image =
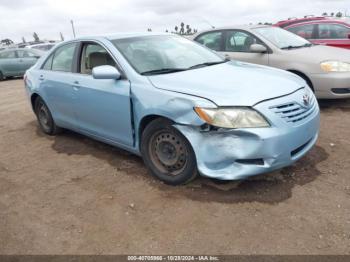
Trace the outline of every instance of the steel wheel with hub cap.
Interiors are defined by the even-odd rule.
[[[51,113],[49,109],[43,100],[39,97],[37,97],[35,101],[34,108],[35,113],[37,117],[39,124],[40,127],[43,132],[49,135],[53,135],[57,134],[60,130],[60,129],[55,123],[52,117]]]
[[[197,171],[195,155],[191,146],[187,140],[176,128],[172,127],[172,121],[160,118],[153,121],[147,126],[142,135],[141,148],[141,152],[146,165],[155,176],[167,184],[176,185],[184,184],[189,182],[196,177]]]

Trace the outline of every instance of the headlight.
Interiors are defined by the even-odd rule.
[[[238,128],[250,128],[269,127],[270,125],[263,116],[256,111],[252,109],[247,107],[225,108],[205,108],[195,107],[195,110],[199,117],[207,123],[214,126],[224,128],[229,128],[233,129]]]
[[[350,63],[343,62],[337,61],[327,61],[320,64],[323,71],[328,72],[349,72],[350,70]]]

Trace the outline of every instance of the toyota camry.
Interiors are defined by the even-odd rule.
[[[178,36],[167,34],[146,33],[142,34],[123,34],[105,37],[87,37],[64,42],[55,47],[26,72],[24,79],[28,97],[42,131],[49,135],[56,135],[61,129],[69,129],[142,156],[151,174],[168,184],[175,185],[187,183],[199,175],[222,180],[237,180],[289,166],[302,157],[311,149],[317,140],[319,128],[319,107],[314,95],[306,81],[294,74],[282,70],[246,63],[226,60],[213,51],[196,43]]]

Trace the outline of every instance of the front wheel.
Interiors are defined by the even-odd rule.
[[[172,126],[172,122],[168,120],[159,118],[153,121],[146,127],[142,135],[141,147],[141,151],[145,164],[154,176],[163,181],[164,183],[172,185],[179,185],[188,183],[197,176],[197,166],[194,152],[190,144],[184,136],[176,129]]]
[[[43,132],[49,135],[56,135],[61,129],[57,126],[56,125],[52,117],[51,113],[49,109],[43,100],[39,97],[35,100],[35,103],[34,110],[38,120],[39,124],[40,127]]]

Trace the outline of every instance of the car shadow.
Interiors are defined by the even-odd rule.
[[[318,100],[319,105],[321,110],[321,112],[325,112],[332,111],[339,109],[343,111],[349,112],[350,110],[350,99],[321,99],[323,100]]]
[[[61,154],[74,155],[88,155],[107,162],[113,167],[127,175],[138,176],[146,182],[156,188],[163,193],[164,197],[172,199],[177,198],[187,198],[195,201],[206,202],[236,203],[251,202],[257,202],[274,204],[285,200],[291,197],[293,187],[297,185],[302,186],[314,181],[321,173],[317,168],[317,164],[327,159],[329,154],[320,146],[315,146],[307,155],[292,166],[283,169],[279,171],[254,177],[249,180],[224,182],[202,177],[198,178],[187,185],[175,187],[166,185],[152,177],[146,169],[141,158],[121,149],[97,141],[71,131],[66,130],[57,136],[51,137],[43,134],[37,126],[36,131],[37,135],[53,142],[52,149]],[[33,127],[33,121],[29,126]]]

